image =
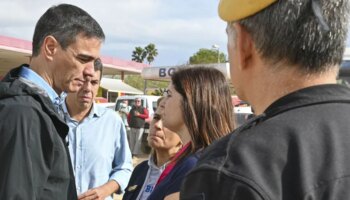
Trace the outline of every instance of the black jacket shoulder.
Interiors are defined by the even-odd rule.
[[[306,199],[350,199],[350,160],[350,145],[350,124],[348,120],[350,116],[350,89],[336,85],[323,85],[303,89],[278,100],[269,107],[263,114],[252,119],[229,136],[221,139],[206,150],[195,168],[186,178],[181,190],[181,199],[195,197],[209,199],[281,199],[285,200]]]
[[[59,200],[68,199],[77,199],[73,173],[71,167],[68,150],[64,140],[68,132],[68,127],[56,113],[50,99],[38,90],[27,85],[15,74],[20,70],[16,68],[6,76],[0,84],[0,164],[0,186],[0,199],[55,199]]]
[[[137,165],[134,169],[128,184],[125,190],[125,194],[123,196],[123,200],[132,200],[136,199],[144,183],[145,179],[147,175],[148,169],[149,169],[148,160],[146,160]]]

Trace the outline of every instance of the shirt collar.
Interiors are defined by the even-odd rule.
[[[100,117],[102,114],[104,109],[105,108],[98,105],[94,102],[93,103],[92,108],[90,112],[90,116],[93,117],[91,116]]]
[[[154,157],[152,153],[150,157],[148,160],[148,164],[150,168],[161,170],[164,170],[168,164],[169,164],[170,160],[165,163],[161,166],[159,167],[155,164],[154,159]]]
[[[305,88],[298,90],[287,95],[277,100],[273,103],[265,110],[264,114],[271,116],[297,107],[301,107],[309,105],[316,104],[334,102],[349,102],[350,91],[348,87],[337,84],[325,84],[323,85],[318,85]]]
[[[86,117],[90,119],[94,117],[101,117],[103,113],[103,107],[101,107],[97,105],[93,102],[92,108],[88,116]],[[69,117],[70,118],[72,117],[69,114],[68,109],[64,98],[64,103],[62,105],[63,113],[64,111],[65,115]]]
[[[21,71],[19,72],[19,76],[28,80],[32,82],[36,85],[43,89],[47,94],[51,100],[54,104],[59,105],[63,103],[64,97],[61,97],[65,95],[64,94],[60,96],[59,96],[51,86],[39,75],[28,67],[22,67]]]

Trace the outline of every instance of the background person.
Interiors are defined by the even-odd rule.
[[[125,126],[128,142],[129,145],[130,143],[130,128],[128,122],[128,116],[131,109],[131,106],[128,105],[128,100],[126,99],[124,100],[123,100],[118,111],[118,113],[120,116]]]
[[[187,177],[181,190],[181,199],[193,199],[197,197],[208,200],[215,199],[281,199],[285,200],[350,199],[350,145],[350,89],[336,84],[336,78],[343,55],[349,17],[349,0],[330,1],[326,0],[295,1],[269,0],[251,2],[231,0],[221,0],[219,7],[220,17],[227,21],[228,48],[232,83],[240,99],[247,101],[252,105],[257,116],[232,134],[218,141],[206,149],[196,167]]]
[[[95,74],[91,77],[86,77],[84,84],[77,93],[68,93],[64,106],[66,121],[70,128],[68,136],[69,146],[69,150],[73,165],[78,196],[79,200],[100,199],[112,199],[112,193],[122,193],[126,186],[131,175],[132,167],[132,163],[131,154],[129,150],[125,128],[119,115],[112,110],[94,103],[94,100],[97,94],[101,79],[103,66],[100,60],[95,61]]]
[[[75,6],[66,4],[61,4],[50,8],[39,18],[34,31],[32,55],[29,64],[24,64],[8,73],[0,84],[0,195],[0,199],[43,199],[72,200],[77,199],[73,173],[66,143],[64,141],[68,133],[68,127],[58,113],[60,105],[63,101],[60,97],[61,92],[76,92],[82,85],[85,77],[92,77],[94,61],[100,57],[100,48],[105,36],[99,24],[85,11]]]
[[[175,157],[162,174],[156,186],[147,200],[178,198],[178,193],[183,180],[186,175],[195,165],[202,150],[216,140],[222,137],[227,133],[231,132],[235,127],[233,109],[229,87],[224,75],[219,71],[213,68],[198,67],[178,69],[171,77],[171,82],[166,93],[164,111],[162,117],[164,126],[175,132],[179,135],[184,146],[175,156]]]
[[[139,98],[135,98],[135,103],[129,113],[128,117],[129,121],[130,133],[129,138],[130,136],[130,141],[129,143],[131,151],[133,156],[142,154],[141,148],[142,136],[142,135],[144,131],[145,119],[149,118],[148,110],[141,105],[141,99]]]
[[[127,117],[131,109],[131,106],[128,105],[128,100],[123,100],[121,104],[120,105],[120,109],[118,110],[119,114],[121,117],[124,124],[125,124],[126,130],[130,129],[128,124]]]
[[[150,124],[150,132],[148,135],[148,143],[152,148],[152,152],[150,158],[136,166],[134,170],[125,193],[122,200],[146,200],[153,190],[156,185],[159,178],[162,173],[171,160],[175,155],[182,147],[182,143],[178,135],[170,130],[163,126],[162,121],[162,114],[164,107],[164,102],[161,102],[163,98],[162,96],[158,101],[157,109]]]

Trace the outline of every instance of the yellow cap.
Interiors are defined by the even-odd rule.
[[[219,6],[218,11],[219,9],[219,16],[224,20],[229,22],[232,21],[236,21],[245,18],[258,12],[267,7],[273,3],[277,1],[278,0],[220,0]]]

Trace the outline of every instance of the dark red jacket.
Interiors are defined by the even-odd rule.
[[[141,106],[139,107],[133,106],[129,113],[128,118],[129,127],[134,128],[144,128],[145,120],[146,119],[149,117],[148,110],[145,108]],[[138,116],[135,115],[135,111],[139,112],[141,114]]]

